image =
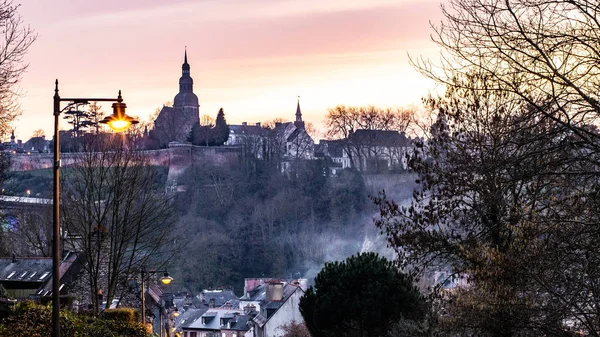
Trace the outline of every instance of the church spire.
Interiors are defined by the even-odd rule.
[[[184,52],[184,62],[182,65],[182,77],[189,77],[190,75],[190,65],[188,64],[187,57],[187,47]]]
[[[304,122],[302,120],[302,115],[299,102],[299,97],[301,96],[298,96],[297,108],[295,116],[296,116],[296,119],[294,124],[298,127],[304,126]]]
[[[192,92],[193,90],[193,81],[190,75],[190,66],[187,59],[187,48],[185,48],[184,55],[184,62],[182,65],[182,75],[179,81],[180,87],[180,92]]]
[[[296,122],[302,122],[302,116],[299,101],[299,97],[301,96],[298,96],[297,108],[295,116],[296,116]]]

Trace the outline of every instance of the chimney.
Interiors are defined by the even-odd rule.
[[[253,311],[255,311],[256,307],[252,304],[250,304],[245,306],[244,307],[244,314],[248,315],[249,314]]]
[[[242,126],[247,126],[247,122],[242,122]]]
[[[283,283],[278,281],[270,281],[267,285],[266,296],[266,300],[269,301],[275,302],[282,301],[283,299]]]
[[[212,298],[210,299],[209,300],[209,308],[214,308],[215,306],[215,300],[216,299]]]
[[[256,125],[258,127],[262,126],[261,125],[261,123],[260,122],[256,122],[255,126]]]
[[[16,255],[13,253],[12,258],[12,263],[16,263],[17,261]]]

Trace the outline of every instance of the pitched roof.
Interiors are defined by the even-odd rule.
[[[18,258],[0,258],[0,282],[9,282],[13,281],[42,283],[48,281],[52,275],[52,258],[42,258],[38,257],[32,258],[24,258],[20,257]]]
[[[229,125],[230,134],[231,133],[245,135],[250,135],[263,136],[266,132],[265,128],[260,127],[262,126],[254,125]]]
[[[287,141],[289,142],[293,141],[299,136],[303,129],[299,128],[297,128],[288,136]]]
[[[187,327],[191,324],[197,320],[204,314],[208,311],[208,308],[191,308],[184,311],[183,312],[176,320],[176,326],[179,327],[183,328]]]
[[[185,323],[182,327],[189,329],[202,330],[220,330],[224,327],[221,324],[221,318],[228,319],[226,318],[233,319],[236,313],[238,317],[243,314],[243,311],[238,309],[226,309],[214,308],[208,310],[202,315],[191,322],[189,324]]]
[[[281,301],[271,301],[267,300],[267,289],[268,283],[262,284],[247,292],[244,296],[239,299],[242,301],[259,302],[261,309],[277,309],[282,306],[299,287],[300,286],[293,285],[283,281],[283,296]]]
[[[320,140],[319,144],[321,148],[321,151],[326,155],[337,158],[343,157],[344,145],[345,140]]]
[[[222,330],[229,330],[244,331],[248,331],[250,328],[248,324],[248,322],[253,318],[249,315],[244,315],[236,315],[232,320],[230,326],[226,328],[222,328]]]
[[[363,145],[380,146],[408,146],[410,143],[410,141],[404,134],[397,131],[375,130],[359,129],[349,136],[348,139],[355,144]]]
[[[223,306],[225,304],[229,301],[233,300],[237,300],[238,298],[232,290],[226,290],[218,289],[212,290],[206,289],[201,292],[197,297],[203,305],[209,306],[211,300],[215,301],[214,302],[214,306],[217,307]]]

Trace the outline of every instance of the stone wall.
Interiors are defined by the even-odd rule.
[[[200,166],[209,163],[216,165],[229,165],[235,162],[239,156],[240,148],[233,146],[207,147],[199,146],[195,146],[188,143],[182,143],[172,142],[167,149],[141,151],[147,155],[152,166],[169,166],[167,182],[167,186],[172,186],[186,169],[191,166]],[[27,171],[45,169],[51,169],[53,166],[53,153],[26,153],[24,154],[15,154],[11,155],[11,171]],[[67,167],[75,164],[80,157],[80,153],[61,153],[61,167]]]

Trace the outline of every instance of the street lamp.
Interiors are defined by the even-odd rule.
[[[59,186],[60,168],[60,150],[59,127],[59,117],[61,113],[75,105],[80,104],[87,104],[91,101],[117,102],[112,105],[113,109],[113,115],[106,122],[112,129],[118,132],[123,131],[132,124],[136,124],[139,122],[125,114],[126,105],[121,101],[123,101],[120,90],[117,98],[62,98],[59,96],[58,79],[55,82],[55,91],[53,99],[54,129],[54,162],[53,169],[54,173],[53,214],[53,251],[52,274],[52,337],[60,337],[60,319],[59,315],[60,305],[60,236],[60,190]],[[61,102],[69,102],[69,104],[61,110]],[[114,122],[121,120],[120,124]]]
[[[141,320],[142,324],[146,324],[145,315],[145,279],[147,274],[150,275],[158,273],[163,273],[163,277],[160,278],[161,283],[165,285],[169,285],[173,280],[169,275],[168,271],[159,271],[155,270],[151,271],[147,271],[144,266],[142,266],[141,273],[141,302],[142,306],[141,311]],[[162,326],[161,329],[162,332]],[[162,310],[161,313],[162,315]]]

